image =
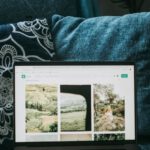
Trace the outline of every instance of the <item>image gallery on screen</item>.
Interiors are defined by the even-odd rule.
[[[25,106],[26,110],[25,121],[25,132],[28,137],[32,136],[32,140],[34,140],[33,135],[38,135],[39,138],[46,134],[48,136],[50,136],[49,141],[102,141],[121,140],[125,140],[125,102],[126,100],[124,96],[115,90],[115,84],[110,84],[94,83],[96,84],[82,85],[74,85],[64,84],[60,85],[54,84],[26,84],[25,89]]]

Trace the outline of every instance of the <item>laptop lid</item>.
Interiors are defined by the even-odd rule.
[[[98,145],[112,143],[110,144],[127,143],[131,143],[136,141],[136,129],[135,106],[135,67],[133,63],[109,62],[33,62],[25,63],[24,61],[19,63],[15,63],[14,68],[14,84],[15,114],[14,123],[15,121],[15,130],[14,139],[15,145],[36,145],[40,144],[53,145]]]

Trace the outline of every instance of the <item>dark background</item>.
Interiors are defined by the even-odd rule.
[[[111,16],[113,15],[118,16],[130,13],[128,9],[123,9],[125,8],[120,7],[120,4],[112,2],[113,1],[122,1],[120,0],[0,0],[0,24],[13,23],[20,21],[32,20],[36,18],[44,18],[51,15],[55,14],[59,14],[65,16],[73,16],[89,18],[89,17],[102,16]],[[144,2],[142,5],[140,12],[150,11],[150,0],[143,0]],[[142,1],[140,0],[130,0],[131,2],[135,1],[138,3]],[[129,1],[127,0],[121,0],[124,1]]]
[[[111,2],[111,0],[99,0],[100,6],[100,14],[103,16],[111,15],[118,16],[122,15],[127,14],[129,13],[128,9],[124,9],[122,8],[116,3]],[[144,0],[144,2],[141,8],[141,12],[145,12],[150,11],[150,0]]]

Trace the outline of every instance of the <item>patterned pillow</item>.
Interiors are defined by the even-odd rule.
[[[55,53],[51,36],[46,19],[41,20],[37,19],[33,21],[20,22],[15,24],[0,25],[0,30],[0,144],[3,144],[5,140],[12,140],[13,136],[13,83],[13,73],[12,71],[14,62],[23,61],[51,61]]]

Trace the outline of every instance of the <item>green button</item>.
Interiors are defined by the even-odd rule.
[[[22,79],[25,79],[26,77],[25,73],[24,75],[23,73],[21,76]]]
[[[121,74],[121,78],[128,78],[128,74]]]

